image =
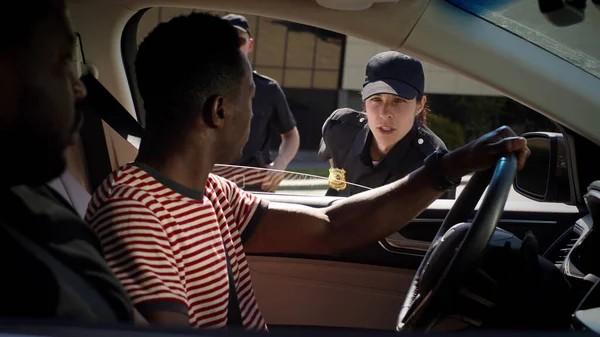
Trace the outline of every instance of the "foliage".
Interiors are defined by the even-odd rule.
[[[452,150],[462,146],[465,142],[464,128],[458,123],[453,121],[446,117],[437,115],[430,112],[428,115],[428,120],[427,125],[436,135],[442,139],[448,149]]]
[[[491,96],[442,95],[436,94],[428,95],[428,102],[430,109],[429,124],[434,132],[444,141],[449,148],[451,142],[455,147],[458,136],[448,134],[454,132],[460,132],[456,125],[463,129],[463,143],[469,142],[490,131],[502,125],[508,125],[518,134],[533,131],[545,131],[558,132],[556,125],[551,121],[537,112],[506,97]],[[438,119],[434,123],[433,119]]]

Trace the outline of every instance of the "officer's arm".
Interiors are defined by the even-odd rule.
[[[295,127],[289,131],[285,133],[281,134],[281,142],[277,158],[274,161],[273,165],[275,169],[285,170],[287,166],[293,159],[296,155],[298,151],[300,142],[300,138],[299,133],[297,127]]]
[[[275,82],[273,82],[273,108],[274,110],[272,115],[275,119],[276,126],[280,133],[281,137],[281,142],[277,158],[274,161],[273,165],[275,169],[285,170],[287,166],[293,159],[296,155],[298,151],[300,143],[300,136],[297,128],[295,119],[290,109],[284,93],[280,86]]]

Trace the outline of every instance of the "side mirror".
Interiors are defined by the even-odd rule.
[[[571,191],[567,148],[561,133],[542,132],[532,132],[523,134],[527,141],[531,154],[526,163],[524,168],[516,174],[514,182],[514,189],[519,193],[533,200],[544,202],[571,203]]]

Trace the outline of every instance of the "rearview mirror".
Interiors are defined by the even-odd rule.
[[[514,187],[517,192],[533,200],[544,202],[558,202],[567,203],[571,202],[571,192],[567,149],[562,134],[558,133],[544,132],[531,132],[523,135],[527,140],[531,154],[526,163],[524,168],[516,174],[514,182]]]

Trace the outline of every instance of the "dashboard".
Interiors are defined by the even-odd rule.
[[[578,302],[572,318],[572,326],[573,330],[594,332],[600,334],[600,258],[600,232],[594,225],[595,221],[600,221],[600,182],[596,181],[589,186],[588,192],[584,197],[587,206],[590,213],[577,221],[574,226],[564,233],[549,250],[550,258],[564,255],[564,259],[554,262],[561,270],[571,285],[574,297]]]

